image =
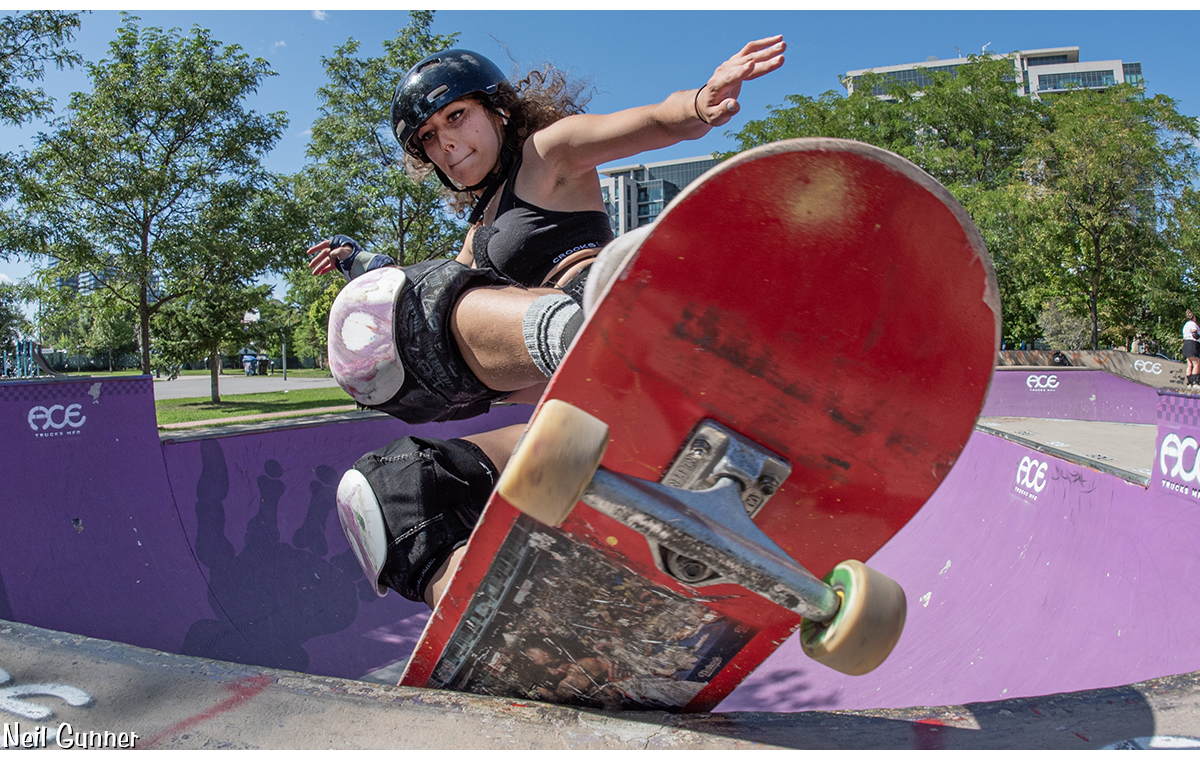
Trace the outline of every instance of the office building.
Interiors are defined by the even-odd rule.
[[[686,186],[719,162],[712,155],[702,157],[623,166],[599,170],[602,194],[612,230],[616,236],[654,221],[672,199]]]
[[[1121,60],[1093,61],[1080,61],[1079,48],[1078,46],[1019,51],[1003,55],[994,53],[988,54],[993,58],[1009,58],[1014,66],[1014,81],[1020,94],[1032,97],[1064,92],[1071,88],[1104,89],[1120,83],[1127,83],[1139,86],[1143,84],[1142,70],[1139,62],[1126,63]],[[845,72],[842,82],[849,93],[854,93],[857,82],[869,71],[902,83],[915,83],[919,88],[931,81],[930,74],[934,72],[947,72],[953,74],[958,67],[968,62],[967,58],[941,59],[932,56],[924,62],[883,66]],[[886,99],[886,85],[877,85],[872,94]]]

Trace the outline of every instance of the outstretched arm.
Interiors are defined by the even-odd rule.
[[[597,165],[706,135],[712,127],[725,125],[740,109],[738,99],[743,82],[756,79],[777,69],[783,64],[786,44],[780,35],[749,43],[738,53],[718,67],[708,82],[699,89],[675,92],[660,104],[640,107],[605,115],[582,114],[566,118],[536,133],[532,139],[534,149],[543,160],[560,168],[563,173],[580,174],[593,171]]]

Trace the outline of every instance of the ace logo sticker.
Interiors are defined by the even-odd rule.
[[[1182,437],[1172,432],[1163,439],[1158,452],[1158,462],[1160,477],[1160,484],[1163,488],[1200,500],[1200,459],[1197,440],[1191,436]]]
[[[27,421],[31,429],[35,432],[35,436],[41,438],[68,435],[78,435],[87,418],[82,412],[82,406],[78,404],[62,405],[56,404],[48,407],[42,406],[35,406],[30,409],[27,415]]]
[[[1036,501],[1039,495],[1046,485],[1046,475],[1048,467],[1048,462],[1038,460],[1029,456],[1023,456],[1017,470],[1015,491],[1020,495],[1030,501]]]
[[[1048,392],[1056,390],[1060,384],[1057,375],[1044,375],[1032,374],[1027,377],[1026,384],[1030,391],[1037,392]]]

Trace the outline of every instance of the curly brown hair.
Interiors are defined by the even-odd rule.
[[[541,70],[532,71],[513,86],[506,82],[501,83],[496,94],[491,96],[476,94],[463,96],[477,101],[490,110],[505,112],[509,115],[504,129],[503,146],[514,155],[519,155],[530,135],[563,118],[583,112],[591,97],[589,82],[575,79],[546,63]],[[433,171],[433,166],[418,142],[413,138],[404,148],[406,152],[405,165],[410,174],[420,182]],[[459,216],[464,216],[474,205],[476,198],[473,193],[445,188],[449,205]]]

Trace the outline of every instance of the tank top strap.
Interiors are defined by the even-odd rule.
[[[501,196],[497,204],[494,218],[498,218],[505,213],[513,209],[517,204],[517,198],[515,194],[515,181],[522,166],[523,158],[523,152],[519,152],[516,156],[508,177],[501,192]]]

